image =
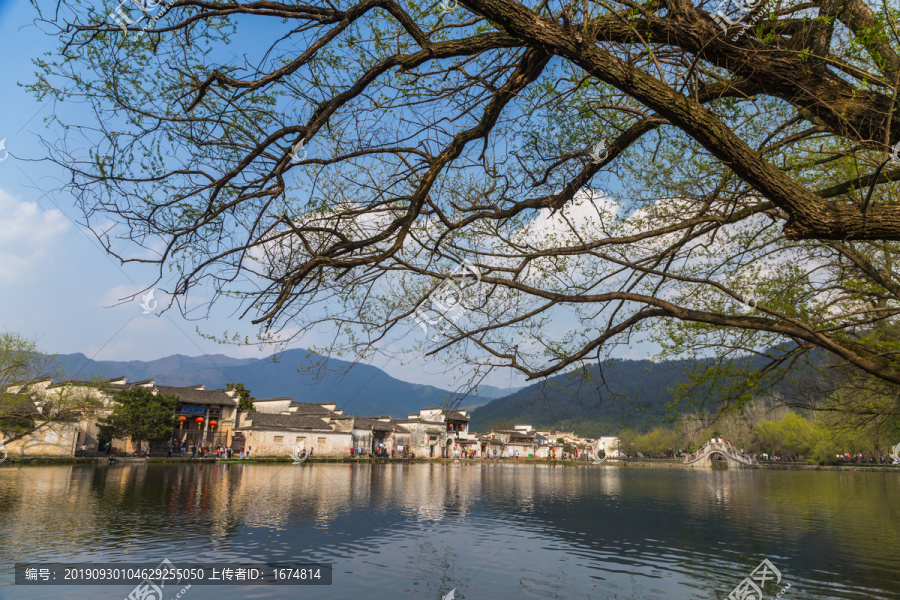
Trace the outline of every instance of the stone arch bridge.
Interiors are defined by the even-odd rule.
[[[758,461],[748,456],[742,454],[732,446],[723,442],[712,441],[696,452],[685,456],[685,465],[712,466],[711,456],[718,455],[726,459],[728,466],[748,467],[759,465]]]

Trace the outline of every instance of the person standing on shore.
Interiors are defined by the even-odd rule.
[[[246,448],[242,445],[240,448],[240,459],[244,460],[245,449]]]
[[[247,452],[247,459],[249,459],[251,455],[252,447],[249,447],[248,445]]]
[[[86,445],[84,444],[82,444],[81,449],[81,457],[85,457],[86,453]]]

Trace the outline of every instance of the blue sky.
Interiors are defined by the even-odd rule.
[[[69,110],[78,107],[61,107],[52,102],[39,103],[21,85],[32,80],[35,69],[31,60],[55,48],[55,39],[41,31],[34,22],[36,11],[27,0],[0,0],[0,38],[4,54],[0,76],[0,139],[5,139],[5,151],[0,151],[0,224],[4,233],[0,241],[0,311],[3,317],[0,329],[17,332],[36,340],[44,351],[58,353],[80,352],[99,360],[150,360],[173,354],[197,355],[212,354],[262,358],[271,354],[271,349],[219,345],[196,334],[198,326],[206,334],[253,333],[257,328],[231,314],[230,307],[217,307],[212,318],[200,322],[186,320],[175,310],[144,314],[139,298],[123,303],[122,299],[147,287],[156,278],[154,269],[133,265],[123,266],[105,253],[91,233],[79,224],[84,220],[69,194],[57,191],[65,175],[57,166],[42,160],[45,154],[40,137],[56,139],[45,120],[57,110]],[[452,377],[437,366],[421,363],[402,365],[379,358],[371,363],[404,380],[448,387]],[[508,371],[488,382],[502,387],[520,384]],[[155,300],[161,304],[167,299],[157,290]],[[303,339],[291,345],[306,348]]]
[[[173,354],[200,355],[204,353],[263,358],[272,352],[254,347],[222,346],[202,338],[195,329],[211,334],[233,333],[252,334],[257,330],[247,319],[240,321],[229,306],[216,306],[210,318],[199,322],[184,319],[177,310],[144,314],[139,299],[123,302],[123,298],[147,288],[156,279],[153,268],[121,264],[103,251],[93,235],[79,224],[83,218],[69,194],[58,191],[65,175],[59,168],[45,160],[41,137],[55,140],[58,132],[49,130],[45,120],[59,110],[78,110],[78,106],[57,106],[51,101],[40,104],[20,85],[33,80],[33,59],[55,48],[55,38],[47,35],[33,22],[37,12],[27,0],[0,0],[0,38],[4,54],[0,76],[0,139],[5,139],[5,151],[0,150],[0,223],[4,234],[0,240],[0,300],[1,328],[36,338],[44,351],[62,353],[84,352],[89,357],[106,360],[149,360]],[[404,365],[380,357],[371,363],[402,379],[447,387],[454,376],[441,366],[418,361]],[[501,387],[523,385],[522,377],[504,370],[484,382]],[[305,347],[316,340],[300,339],[292,347]],[[155,299],[162,305],[167,299],[157,290]],[[639,357],[624,349],[616,354]]]

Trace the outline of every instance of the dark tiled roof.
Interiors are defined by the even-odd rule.
[[[297,408],[294,412],[295,414],[320,415],[324,415],[333,416],[334,412],[318,404],[303,402],[292,402],[290,406],[291,409]]]
[[[284,430],[293,429],[310,429],[329,430],[333,429],[326,422],[319,418],[313,416],[292,414],[288,415],[263,413],[255,412],[248,415],[251,422],[250,429]]]
[[[393,419],[390,421],[394,428],[394,431],[400,433],[409,433],[409,429],[400,424],[401,420]]]
[[[447,411],[445,414],[446,419],[451,420],[460,420],[469,421],[471,417],[464,415],[458,411]]]
[[[417,418],[400,419],[394,420],[394,422],[408,424],[421,423],[425,425],[445,426],[446,424],[440,421],[429,421],[421,420]]]
[[[356,417],[354,420],[354,428],[359,429],[370,429],[374,431],[393,431],[394,427],[390,422],[380,421],[378,419],[370,417]]]
[[[197,390],[191,387],[154,386],[160,393],[177,395],[181,402],[186,404],[201,405],[212,405],[237,406],[238,400],[230,396],[223,390]]]
[[[97,382],[77,380],[69,380],[56,383],[49,385],[47,389],[49,389],[67,386],[90,386],[99,387],[103,385],[103,382]]]
[[[14,417],[38,414],[39,412],[37,407],[29,396],[24,394],[0,394],[0,417]]]
[[[144,387],[153,387],[155,383],[153,379],[144,380],[135,382],[115,383],[116,380],[125,379],[123,378],[115,378],[106,381],[106,388],[109,390],[114,392],[131,390]]]

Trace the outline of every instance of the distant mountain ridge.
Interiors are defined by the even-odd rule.
[[[108,378],[124,376],[131,382],[154,379],[158,384],[176,386],[205,385],[207,389],[221,389],[228,382],[243,382],[255,398],[292,396],[295,400],[309,402],[335,402],[349,414],[364,416],[389,415],[396,418],[402,418],[421,409],[446,403],[451,397],[451,392],[432,386],[406,382],[392,377],[377,367],[328,358],[324,370],[320,364],[325,358],[302,349],[291,349],[277,355],[277,362],[273,362],[272,357],[239,359],[220,354],[193,357],[174,355],[150,361],[95,361],[80,353],[57,355],[69,379],[87,379],[93,376]],[[471,395],[462,400],[462,405],[472,407],[515,390],[480,385],[478,395]]]
[[[323,370],[320,364],[325,358],[302,349],[292,349],[279,354],[275,363],[271,358],[235,358],[220,354],[193,357],[174,355],[150,361],[94,361],[79,353],[59,356],[69,379],[126,377],[131,382],[154,379],[158,384],[176,386],[205,385],[207,389],[225,388],[225,382],[243,382],[255,398],[289,396],[301,402],[335,402],[349,414],[360,416],[388,415],[400,419],[423,408],[446,404],[453,393],[433,386],[406,382],[392,377],[377,367],[329,358]],[[591,436],[615,434],[626,427],[644,430],[669,423],[676,384],[688,381],[688,371],[699,363],[689,360],[660,361],[616,359],[589,367],[587,378],[571,374],[562,374],[523,388],[507,389],[481,385],[477,396],[470,395],[460,400],[460,407],[472,411],[472,431],[485,432],[491,424],[501,422],[573,430]],[[751,364],[762,364],[761,359],[747,357]]]
[[[704,362],[691,360],[650,361],[617,359],[604,361],[587,369],[588,376],[565,374],[555,376],[488,403],[473,410],[470,426],[477,431],[487,431],[490,425],[499,422],[530,425],[537,427],[573,430],[587,436],[612,435],[626,428],[646,430],[656,426],[671,424],[671,417],[687,409],[675,405],[677,384],[690,382],[689,371]],[[752,369],[762,368],[766,361],[758,356],[748,356],[741,360]],[[710,406],[715,406],[724,399],[721,388],[708,389]],[[777,384],[769,393],[791,394],[789,385]],[[813,360],[823,360],[820,353],[813,355]],[[808,370],[799,369],[800,373],[810,374]]]
[[[693,361],[664,361],[656,363],[648,360],[616,360],[589,367],[587,380],[579,375],[565,374],[555,376],[488,403],[473,410],[471,427],[480,431],[497,421],[512,421],[518,424],[530,424],[536,427],[546,427],[561,423],[569,425],[580,422],[590,422],[603,433],[613,434],[624,427],[646,428],[656,424],[663,424],[669,415],[665,407],[675,399],[672,389],[679,382],[687,382],[687,369],[697,364]]]

